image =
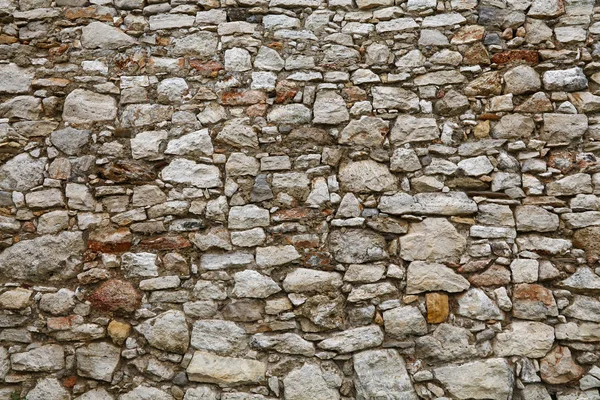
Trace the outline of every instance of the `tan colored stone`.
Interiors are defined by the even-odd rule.
[[[445,322],[448,317],[449,313],[449,308],[448,295],[444,293],[434,292],[426,293],[427,319],[427,323],[435,324]]]
[[[115,344],[120,345],[126,340],[129,335],[131,331],[131,326],[129,323],[117,321],[118,320],[112,320],[108,326],[108,334],[112,340]]]

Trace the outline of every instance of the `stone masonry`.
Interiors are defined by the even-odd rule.
[[[600,400],[600,1],[589,0],[0,0],[0,400],[415,400],[419,399],[542,400]]]

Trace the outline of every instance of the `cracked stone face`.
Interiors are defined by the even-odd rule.
[[[600,7],[593,0],[194,0],[0,0],[0,382],[0,399],[57,400],[510,400],[600,400],[600,104]]]

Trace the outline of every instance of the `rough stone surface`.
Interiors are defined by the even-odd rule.
[[[600,6],[592,0],[192,0],[0,0],[0,399],[155,400],[324,400],[441,399],[590,400],[600,398],[600,163],[600,44]]]

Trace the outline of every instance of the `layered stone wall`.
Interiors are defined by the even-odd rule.
[[[449,399],[598,400],[600,384],[600,145],[600,6],[589,0],[55,0],[0,0],[0,399],[57,400],[384,400]]]

